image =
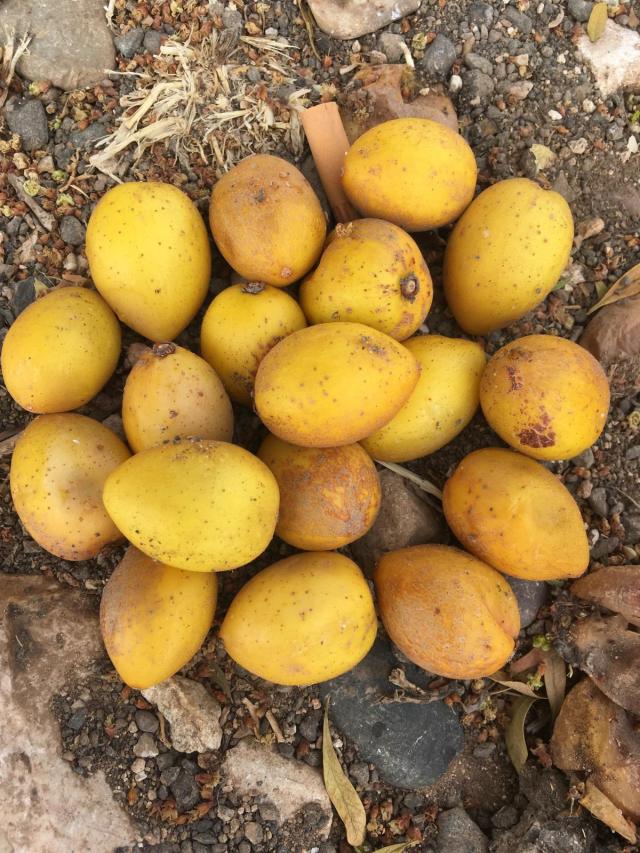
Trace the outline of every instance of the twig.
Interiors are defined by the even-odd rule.
[[[395,463],[382,461],[375,459],[377,463],[387,468],[397,474],[412,482],[424,491],[437,498],[441,501],[443,494],[435,485],[406,468]]]
[[[622,495],[628,500],[636,507],[640,510],[640,504],[632,497],[617,486],[612,486],[613,489],[618,492]]]
[[[24,189],[24,181],[13,174],[8,174],[8,181],[15,190],[20,199],[29,207],[45,229],[51,233],[56,223],[55,217],[40,206]]]
[[[299,4],[299,10],[305,25],[311,49],[315,56],[319,61],[323,61],[316,47],[313,32],[313,19],[311,11],[307,8],[305,0],[301,0]]]
[[[415,63],[408,46],[404,41],[400,41],[399,44],[400,49],[404,56],[406,63],[409,68],[414,69],[415,67]]]
[[[114,14],[115,8],[115,4],[116,0],[108,0],[107,4],[104,8],[106,19],[108,27],[111,27],[112,23],[112,19]]]
[[[275,735],[277,743],[282,743],[286,741],[284,737],[281,729],[276,719],[271,710],[266,710],[265,716]]]
[[[2,64],[0,67],[0,83],[4,89],[0,94],[0,108],[3,106],[7,98],[9,90],[9,86],[14,76],[17,63],[21,57],[27,50],[32,38],[29,34],[24,34],[17,48],[15,45],[15,31],[5,31],[6,43],[2,52]]]

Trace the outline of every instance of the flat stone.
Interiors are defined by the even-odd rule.
[[[438,834],[436,849],[439,853],[487,853],[489,841],[477,824],[473,821],[462,807],[457,807],[440,813],[437,820]]]
[[[492,94],[495,87],[495,83],[493,78],[482,71],[476,69],[472,69],[465,74],[463,80],[463,89],[462,94],[464,98],[471,106],[478,105],[489,98]]]
[[[588,503],[591,509],[598,515],[604,518],[608,516],[607,493],[605,487],[598,487],[593,489],[588,499]]]
[[[61,756],[59,725],[49,709],[52,696],[71,681],[85,677],[95,662],[104,656],[93,600],[84,593],[61,586],[40,576],[0,575],[0,717],[4,723],[0,747],[0,850],[68,853],[72,850],[111,853],[117,847],[128,848],[137,844],[138,836],[125,812],[116,803],[101,770],[85,778],[76,774]]]
[[[200,794],[198,785],[192,773],[185,770],[179,770],[177,776],[169,787],[176,801],[176,806],[180,812],[187,811],[195,806],[200,800]]]
[[[591,68],[602,95],[606,97],[620,90],[640,91],[640,34],[628,28],[623,27],[611,20],[607,20],[603,35],[595,42],[591,42],[587,35],[582,36],[577,43],[578,54]]]
[[[381,778],[388,783],[404,789],[420,788],[434,783],[444,772],[463,746],[463,733],[461,725],[453,710],[441,702],[422,704],[399,702],[379,703],[378,699],[394,692],[387,675],[398,664],[386,639],[378,638],[369,654],[359,665],[345,675],[319,685],[322,698],[331,697],[330,713],[332,721],[358,749],[360,758],[375,765]],[[412,681],[412,673],[406,674]]]
[[[468,53],[465,58],[465,64],[468,68],[479,70],[489,75],[493,74],[494,68],[493,63],[487,58],[481,55],[473,53]]]
[[[18,282],[13,287],[13,292],[11,302],[11,306],[16,317],[36,299],[35,277],[30,277],[26,279]]]
[[[569,12],[575,20],[582,23],[588,21],[594,4],[588,0],[568,0],[567,7]]]
[[[159,53],[160,51],[162,39],[162,32],[151,29],[146,31],[143,42],[143,46],[146,51],[155,55]]]
[[[114,37],[113,41],[116,48],[125,58],[132,58],[139,50],[142,45],[144,37],[144,29],[136,27],[123,34]]]
[[[636,513],[625,513],[622,519],[625,532],[625,544],[634,545],[640,543],[640,513],[634,512]]]
[[[444,79],[450,70],[456,60],[456,52],[455,45],[447,37],[440,33],[438,34],[428,47],[421,61],[421,65],[425,72],[431,79],[440,80]]]
[[[220,705],[201,683],[179,676],[174,676],[157,685],[142,691],[142,695],[150,702],[156,705],[171,726],[170,737],[174,749],[180,752],[203,752],[217,750],[221,745],[222,732],[219,721],[221,710]]]
[[[23,99],[19,98],[11,98],[5,107],[5,114],[7,124],[12,133],[18,134],[21,138],[23,148],[27,151],[43,148],[47,145],[49,134],[46,112],[41,101],[34,98]]]
[[[530,34],[533,28],[533,22],[530,17],[519,11],[514,5],[509,5],[503,10],[502,15],[515,27],[522,33],[526,35]]]
[[[68,215],[63,217],[60,223],[60,237],[66,243],[73,246],[80,246],[84,242],[85,232],[85,226],[74,216]]]
[[[144,732],[139,738],[133,749],[133,753],[137,756],[143,758],[155,757],[160,753],[153,737],[150,733]]]
[[[520,612],[521,624],[521,628],[525,628],[535,621],[538,612],[540,608],[546,601],[548,597],[548,587],[545,581],[529,581],[511,577],[506,577],[517,599]]]
[[[342,0],[309,0],[309,5],[318,27],[332,37],[344,40],[351,39],[376,31],[414,12],[419,8],[421,0],[351,0],[347,3]]]
[[[115,53],[104,10],[104,0],[6,0],[0,6],[0,34],[5,30],[14,30],[19,37],[26,33],[32,36],[28,52],[19,59],[17,70],[21,75],[31,80],[50,80],[54,86],[67,90],[98,84],[115,65]]]
[[[400,61],[403,56],[402,46],[405,42],[402,36],[398,34],[387,32],[383,32],[378,38],[378,45],[380,49],[385,55],[388,61],[392,63]]]
[[[488,3],[482,2],[472,2],[465,13],[470,23],[478,27],[485,26],[488,28],[492,26],[494,15],[494,10]]]
[[[277,822],[279,826],[299,815],[311,805],[319,812],[320,818],[316,824],[316,835],[319,840],[327,839],[332,821],[332,808],[319,771],[293,759],[286,759],[266,745],[247,737],[227,752],[221,768],[222,783],[231,785],[237,797],[252,796],[271,802],[277,811]]]

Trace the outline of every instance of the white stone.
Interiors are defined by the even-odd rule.
[[[623,27],[608,19],[603,35],[594,43],[585,35],[579,40],[577,46],[579,54],[592,70],[597,84],[603,96],[607,97],[617,91],[621,90],[640,91],[640,35],[633,30]]]
[[[221,710],[220,705],[201,683],[179,676],[174,676],[157,685],[141,691],[146,700],[155,705],[171,726],[170,739],[175,750],[182,752],[204,752],[217,750],[221,745],[222,732],[219,721]]]
[[[16,853],[68,853],[72,851],[111,853],[115,848],[135,846],[138,837],[126,814],[117,804],[101,770],[85,778],[76,774],[62,757],[59,725],[50,710],[51,697],[71,680],[85,676],[92,663],[104,656],[95,609],[86,594],[72,590],[39,576],[0,575],[0,718],[3,722],[0,743],[0,850]]]
[[[627,150],[633,154],[638,153],[639,147],[638,141],[634,135],[631,135],[628,140],[627,145]]]
[[[331,829],[332,815],[331,804],[324,786],[321,774],[315,769],[295,760],[282,757],[272,749],[249,737],[242,740],[226,754],[221,770],[223,782],[230,786],[237,796],[256,796],[273,804],[278,812],[280,825],[293,818],[308,804],[319,806],[326,819],[318,828],[319,839],[326,839]]]
[[[587,150],[589,145],[587,139],[583,137],[576,140],[571,140],[568,142],[568,146],[572,152],[579,155],[584,154]]]
[[[462,89],[463,83],[462,78],[456,74],[452,74],[449,83],[449,90],[454,94],[458,92]]]
[[[561,113],[555,110],[549,110],[548,113],[549,117],[554,121],[558,121],[562,120],[563,117]]]
[[[582,103],[582,108],[585,113],[590,114],[596,111],[596,106],[591,99],[585,99]]]
[[[351,0],[347,3],[343,0],[309,0],[309,5],[317,24],[323,31],[336,38],[343,40],[355,39],[360,36],[377,31],[388,24],[416,11],[420,5],[421,0]]]

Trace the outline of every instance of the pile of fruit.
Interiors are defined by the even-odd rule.
[[[5,386],[20,405],[37,415],[17,442],[11,466],[11,494],[23,526],[42,547],[67,561],[92,558],[106,545],[126,539],[132,544],[106,584],[101,605],[101,628],[108,653],[125,683],[143,689],[172,675],[195,654],[214,622],[218,573],[247,565],[265,550],[275,534],[301,552],[261,570],[237,593],[221,623],[220,635],[231,658],[253,673],[281,684],[308,684],[335,677],[357,664],[371,647],[378,629],[374,599],[360,567],[337,550],[363,536],[375,521],[381,498],[375,461],[406,462],[437,451],[463,430],[480,405],[489,424],[511,449],[481,449],[464,458],[444,487],[443,513],[461,548],[424,544],[383,555],[374,574],[378,610],[389,636],[412,661],[445,677],[476,677],[492,673],[510,658],[519,629],[518,604],[503,574],[531,580],[576,577],[588,567],[588,545],[579,509],[565,486],[538,461],[574,457],[598,439],[607,415],[610,394],[604,372],[587,350],[552,335],[531,335],[509,343],[487,360],[479,342],[418,334],[433,301],[430,272],[410,232],[455,224],[445,252],[443,291],[458,325],[469,335],[481,336],[521,317],[547,297],[568,261],[573,235],[571,212],[562,197],[525,179],[504,180],[474,197],[477,175],[473,153],[460,135],[437,123],[420,119],[396,119],[366,131],[346,155],[342,186],[363,218],[337,227],[327,238],[323,207],[297,168],[274,156],[249,156],[218,181],[211,196],[210,226],[217,248],[242,280],[216,295],[201,321],[200,356],[172,342],[195,317],[207,296],[211,270],[210,238],[196,207],[178,188],[160,183],[129,183],[109,189],[92,212],[85,247],[96,289],[56,288],[25,310],[10,329],[1,354]],[[110,380],[121,355],[121,321],[154,344],[137,346],[121,403],[127,445],[102,423],[70,411],[86,404]],[[256,456],[233,442],[233,403],[253,407],[268,431]]]

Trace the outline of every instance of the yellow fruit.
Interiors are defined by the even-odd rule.
[[[373,601],[367,583],[357,565],[342,555],[331,552],[307,552],[279,561],[260,572],[243,587],[232,602],[221,627],[220,636],[230,657],[244,668],[262,678],[284,685],[306,685],[331,679],[351,669],[366,655],[375,640],[377,624]]]
[[[100,624],[103,640],[108,654],[119,675],[126,684],[137,689],[144,689],[155,685],[173,675],[189,661],[201,646],[213,622],[217,597],[217,575],[185,571],[155,562],[131,546],[110,577],[103,591],[100,609]]]
[[[142,451],[114,471],[105,484],[103,497],[107,511],[123,534],[138,548],[153,559],[181,569],[206,572],[233,569],[249,563],[267,547],[274,533],[278,511],[278,488],[275,478],[261,461],[244,449],[228,443],[208,440],[183,440]]]
[[[421,231],[440,227],[456,220],[473,199],[478,169],[471,148],[459,134],[438,122],[420,118],[399,118],[378,125],[367,131],[352,145],[345,158],[343,185],[349,200],[365,216],[387,220],[409,231]]]
[[[124,323],[150,340],[160,342],[172,340],[188,325],[200,307],[207,293],[211,269],[210,249],[206,227],[196,207],[186,194],[173,185],[157,182],[129,182],[111,188],[99,201],[89,220],[86,238],[86,251],[92,277],[98,290]]]
[[[322,250],[326,234],[326,220],[320,203],[310,184],[298,169],[283,159],[269,155],[261,154],[247,157],[235,166],[216,183],[212,192],[209,216],[211,229],[218,248],[231,267],[249,281],[261,281],[274,286],[286,286],[301,278],[316,262]]]
[[[121,335],[118,321],[104,300],[95,292],[77,287],[61,287],[50,292],[27,307],[17,318],[7,333],[1,351],[1,368],[6,388],[19,405],[33,413],[55,413],[68,411],[84,405],[100,391],[115,370],[120,353]]]
[[[130,456],[129,451],[121,440],[110,430],[99,422],[78,414],[52,414],[38,417],[27,426],[16,445],[11,462],[10,481],[11,494],[16,511],[27,531],[40,546],[56,556],[73,561],[94,558],[105,545],[121,540],[122,536],[106,512],[102,498],[102,489],[108,475]]]
[[[362,445],[374,458],[391,462],[405,462],[433,453],[455,438],[470,422],[478,408],[480,379],[486,363],[484,351],[478,344],[462,339],[454,339],[436,335],[425,335],[410,339],[404,344],[420,364],[421,372],[418,384],[405,404],[389,423],[363,441]]]
[[[343,225],[338,225],[332,235],[316,269],[305,280],[300,289],[300,301],[302,308],[310,322],[350,321],[362,323],[385,333],[398,340],[404,340],[416,331],[425,319],[431,305],[433,293],[432,282],[427,266],[415,241],[400,228],[390,223],[375,219],[362,219]]]
[[[573,240],[573,221],[569,206],[559,193],[545,190],[532,181],[524,178],[514,178],[499,182],[482,192],[472,203],[456,225],[447,244],[443,273],[445,296],[458,324],[469,334],[483,335],[512,323],[543,301],[555,285],[568,262]]]
[[[527,455],[538,459],[557,460],[572,458],[591,446],[598,438],[605,424],[610,398],[608,382],[600,365],[587,350],[568,340],[548,335],[530,335],[511,342],[497,351],[487,364],[480,384],[480,400],[485,417],[490,425],[507,444]]]
[[[258,283],[231,285],[217,295],[206,311],[201,328],[201,354],[217,372],[230,396],[237,402],[249,406],[253,405],[253,388],[258,365],[266,353],[278,342],[293,332],[306,327],[306,320],[300,307],[293,297],[281,290]]]
[[[305,447],[334,447],[353,443],[369,435],[389,421],[406,401],[418,380],[419,368],[415,359],[406,348],[392,338],[365,325],[345,322],[315,325],[294,333],[276,345],[263,359],[258,370],[255,386],[255,403],[259,415],[269,430],[283,440]]]
[[[299,447],[285,442],[270,434],[262,443],[258,455],[276,477],[280,492],[280,509],[276,533],[288,544],[304,550],[322,551],[339,548],[363,536],[374,522],[380,506],[381,494],[379,479],[375,466],[365,451],[357,444],[325,449]]]
[[[201,358],[187,350],[172,343],[155,345],[153,349],[145,348],[141,351],[125,383],[122,408],[123,424],[129,445],[136,452],[176,438],[194,437],[230,441],[233,434],[233,412],[228,396],[214,369]]]
[[[522,455],[506,449],[488,448],[473,452],[464,458],[445,485],[443,507],[447,522],[460,543],[478,558],[506,574],[526,580],[553,580],[580,576],[586,570],[589,560],[589,548],[580,511],[572,495],[556,477],[540,464]]]
[[[520,626],[520,619],[517,601],[507,581],[494,569],[459,549],[440,545],[418,545],[385,554],[380,559],[375,574],[375,581],[379,610],[383,623],[391,639],[410,660],[431,672],[450,678],[478,678],[492,674],[503,666],[513,653]]]

